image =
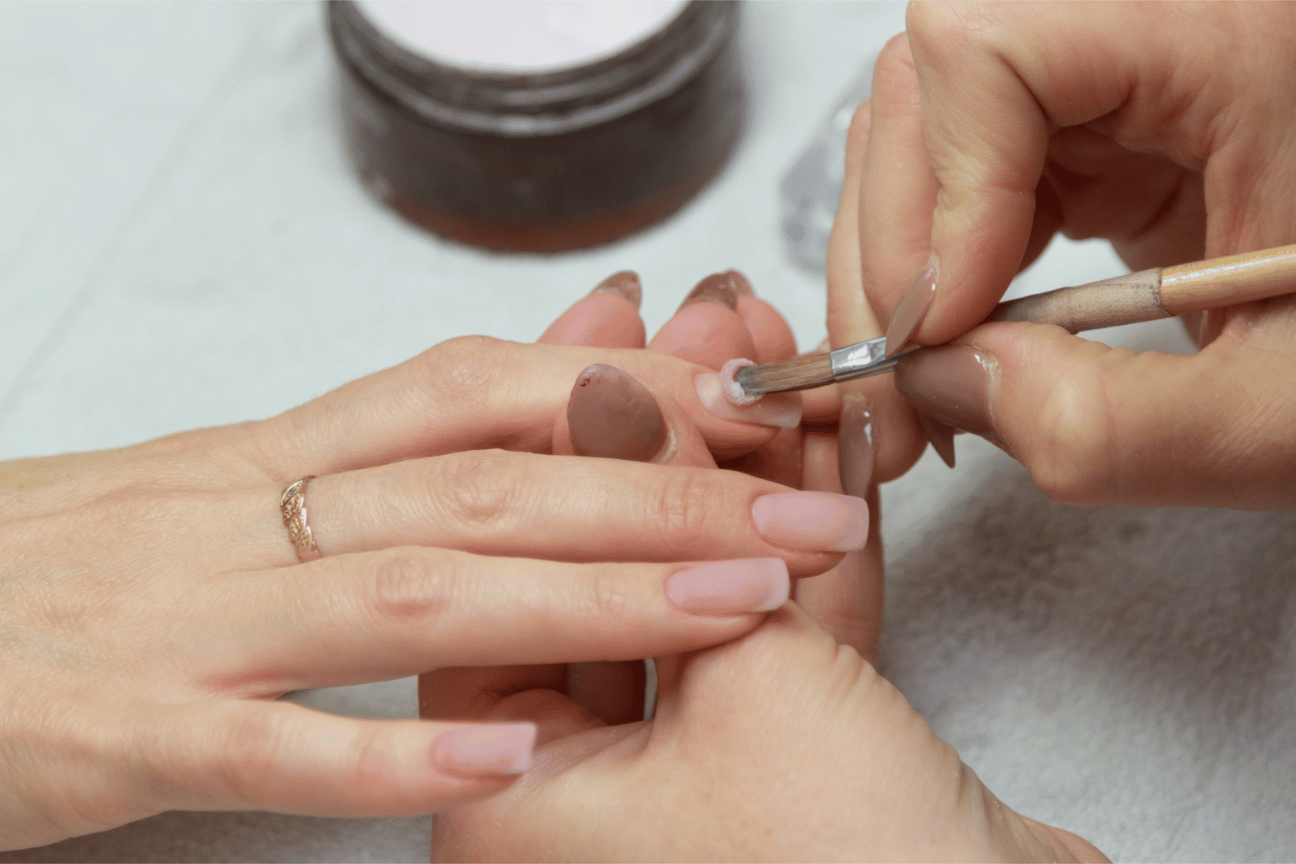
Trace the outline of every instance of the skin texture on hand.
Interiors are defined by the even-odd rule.
[[[658,689],[654,718],[642,721],[642,680],[625,667],[442,669],[420,678],[420,715],[439,719],[536,721],[540,739],[534,766],[515,786],[490,799],[440,813],[433,822],[433,861],[535,860],[1103,860],[1101,854],[1079,838],[1019,816],[995,799],[876,670],[881,607],[882,552],[878,531],[871,416],[864,393],[841,388],[840,427],[784,431],[740,468],[774,473],[804,489],[867,497],[871,523],[868,544],[825,574],[795,582],[795,598],[748,635],[716,648],[656,658]],[[690,313],[688,303],[653,340],[658,345],[739,345],[754,335],[737,316]],[[718,368],[727,358],[716,352],[693,358]],[[873,323],[851,323],[865,337]],[[704,452],[679,457],[707,461]]]
[[[889,42],[875,68],[862,170],[856,185],[861,280],[877,321],[892,323],[897,340],[932,346],[955,340],[974,349],[985,374],[978,377],[966,354],[948,353],[895,376],[907,399],[929,419],[982,434],[1024,463],[1049,495],[1070,503],[1203,505],[1261,509],[1296,508],[1296,461],[1286,443],[1295,420],[1296,300],[1290,297],[1240,305],[1193,318],[1200,353],[1185,357],[1115,350],[1047,326],[1024,324],[979,326],[1019,270],[1033,261],[1057,231],[1073,238],[1105,237],[1133,270],[1296,243],[1296,213],[1290,205],[1296,162],[1289,135],[1296,115],[1296,11],[1288,4],[1206,3],[912,4],[908,9],[907,32]],[[931,266],[935,285],[914,277]]]
[[[749,630],[789,591],[789,578],[824,572],[841,559],[845,532],[814,539],[784,507],[782,522],[755,519],[756,502],[795,491],[766,479],[711,469],[710,452],[750,453],[777,438],[778,429],[749,419],[715,416],[701,403],[695,381],[708,367],[640,350],[516,344],[468,336],[265,421],[185,433],[120,450],[22,460],[0,464],[0,848],[24,848],[104,829],[170,809],[252,809],[352,817],[426,813],[506,788],[531,764],[535,725],[363,720],[331,716],[275,700],[290,690],[387,680],[443,666],[621,661],[717,644]],[[670,465],[579,457],[566,412],[574,380],[597,366],[624,370],[662,407]],[[289,481],[306,474],[309,523],[324,558],[301,565],[280,519],[279,496]],[[597,299],[633,310],[622,295]]]

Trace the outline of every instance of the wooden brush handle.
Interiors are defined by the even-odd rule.
[[[1187,312],[1238,304],[1296,292],[1296,245],[1136,272],[1084,285],[1059,289],[998,304],[988,321],[1021,321],[1059,325],[1072,333],[1163,318]]]
[[[1292,245],[1163,268],[1160,290],[1160,302],[1165,311],[1173,315],[1181,313],[1237,304],[1296,292],[1296,245]]]

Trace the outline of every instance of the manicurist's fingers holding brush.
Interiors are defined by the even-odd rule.
[[[887,330],[888,350],[955,343],[900,361],[894,383],[919,413],[946,426],[984,435],[1024,462],[1049,495],[1073,503],[1184,504],[1266,509],[1296,507],[1296,456],[1289,433],[1296,424],[1296,302],[1290,296],[1237,304],[1194,317],[1190,325],[1202,349],[1190,358],[1116,350],[1051,327],[1023,323],[976,326],[988,316],[1016,273],[1038,255],[1053,234],[1107,238],[1133,271],[1296,243],[1296,149],[1289,143],[1296,118],[1296,10],[1288,4],[915,4],[908,9],[907,32],[887,45],[876,67],[859,201],[858,251],[867,298]],[[928,422],[929,435],[938,441],[950,431]]]

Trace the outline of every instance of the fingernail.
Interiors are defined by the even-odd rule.
[[[873,437],[873,423],[871,403],[862,393],[847,392],[843,397],[843,406],[839,421],[838,440],[838,460],[839,474],[843,490],[848,495],[864,498],[870,485],[875,463],[876,450]]]
[[[606,278],[596,286],[590,293],[606,293],[619,295],[629,302],[638,310],[641,306],[642,292],[641,284],[638,274],[633,271],[619,271]]]
[[[998,367],[992,356],[966,345],[932,347],[908,355],[897,364],[894,375],[895,386],[921,414],[957,429],[982,435],[996,434],[990,410],[991,383]]]
[[[919,413],[919,420],[928,439],[939,456],[951,469],[955,467],[954,430],[955,429]]]
[[[788,492],[765,495],[755,500],[752,507],[752,517],[757,529],[766,540],[783,547],[810,551],[853,551],[863,548],[868,538],[868,505],[860,498],[824,492]]]
[[[721,373],[701,373],[695,377],[695,386],[699,399],[711,414],[724,419],[781,428],[795,428],[799,425],[802,413],[802,400],[799,392],[765,394],[752,404],[736,405],[725,396],[726,384]]]
[[[700,281],[685,298],[678,309],[682,309],[692,304],[700,302],[713,302],[736,311],[739,293],[729,273],[718,273],[709,275]]]
[[[698,614],[721,615],[771,611],[782,606],[789,598],[790,582],[786,564],[781,558],[749,558],[706,563],[673,573],[665,583],[666,595],[676,607]]]
[[[533,723],[518,724],[496,724],[475,726],[444,733],[434,740],[430,754],[433,767],[439,771],[467,778],[523,774],[530,766],[537,729]]]
[[[655,399],[643,384],[617,368],[604,364],[593,364],[580,373],[572,389],[567,408],[567,416],[573,448],[578,455],[646,462],[650,460],[663,448],[667,438],[667,426]]]
[[[736,270],[729,270],[722,274],[729,277],[732,285],[739,296],[755,296],[754,288],[748,279],[740,272]]]
[[[905,290],[893,313],[886,332],[886,356],[892,356],[904,347],[925,316],[934,297],[938,275],[938,263],[933,252],[927,265],[914,277]]]

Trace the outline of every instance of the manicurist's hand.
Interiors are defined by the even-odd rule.
[[[889,322],[887,346],[955,344],[901,361],[894,383],[927,421],[929,436],[950,450],[948,426],[986,436],[1023,462],[1048,494],[1075,504],[1181,504],[1275,509],[1296,507],[1296,453],[1290,445],[1296,410],[1296,301],[1290,297],[1239,305],[1192,321],[1200,352],[1186,357],[1111,349],[1047,325],[997,324],[980,326],[1019,269],[1035,259],[1053,234],[1106,238],[1135,270],[1296,243],[1296,150],[1291,143],[1296,117],[1296,9],[1288,4],[943,4],[915,3],[909,8],[907,33],[893,39],[878,59],[864,127],[867,144],[858,185],[858,249],[862,283],[878,321]]]
[[[714,372],[702,364],[641,350],[508,343],[467,337],[446,343],[403,365],[360,380],[272,420],[181,434],[123,450],[15,461],[0,466],[0,848],[21,848],[111,827],[167,809],[249,809],[345,816],[428,812],[500,791],[530,765],[535,727],[531,721],[370,721],[330,716],[274,699],[290,690],[389,679],[439,667],[618,661],[692,650],[740,637],[789,596],[789,578],[822,573],[864,542],[864,511],[834,495],[807,495],[766,479],[696,466],[702,453],[738,457],[761,450],[801,418],[796,398],[745,409],[714,402]],[[637,461],[591,458],[607,448],[631,448]],[[291,540],[280,511],[311,529]],[[598,302],[627,303],[614,289]]]

